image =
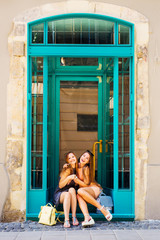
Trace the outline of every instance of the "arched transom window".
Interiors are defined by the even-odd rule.
[[[131,35],[130,26],[125,25],[118,22],[112,22],[114,21],[100,19],[80,17],[71,17],[73,18],[59,19],[50,21],[46,21],[36,24],[31,25],[32,38],[30,43],[33,44],[95,44],[120,45],[124,44],[131,45]]]

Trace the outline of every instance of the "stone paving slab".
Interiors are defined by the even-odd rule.
[[[62,240],[66,239],[65,236],[66,236],[66,232],[64,231],[47,231],[43,232],[41,239],[42,240]]]
[[[76,230],[74,231],[66,231],[66,240],[90,240],[91,239],[90,236],[90,231],[80,231],[76,232]]]
[[[136,231],[139,235],[141,238],[141,239],[146,240],[151,240],[149,239],[154,240],[160,240],[160,230],[136,230]]]
[[[17,240],[29,240],[27,239],[32,240],[41,240],[42,232],[40,231],[38,232],[23,232],[19,233],[16,239]]]
[[[135,230],[114,230],[114,233],[116,237],[116,239],[121,240],[129,240],[127,239],[132,240],[142,240],[142,239],[139,235]],[[149,231],[151,230],[146,230]]]
[[[18,233],[14,232],[0,232],[0,240],[15,240],[17,235],[20,233],[16,232]]]
[[[91,229],[90,233],[91,235],[91,239],[94,240],[104,240],[102,239],[107,240],[117,240],[115,235],[113,231],[111,230],[100,230],[94,231],[96,230],[92,231]]]
[[[103,234],[108,235],[113,235],[114,234],[113,230],[95,230],[97,231],[93,230],[95,231],[90,230],[91,235],[93,236],[100,235],[105,235]]]
[[[117,240],[117,239],[113,231],[108,230],[104,231],[104,230],[102,231],[91,231],[91,239],[94,240]]]

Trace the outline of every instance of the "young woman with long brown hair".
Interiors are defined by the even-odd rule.
[[[57,207],[59,203],[63,203],[64,214],[65,216],[64,226],[65,228],[69,228],[70,227],[69,216],[70,208],[71,206],[72,216],[72,224],[75,225],[75,226],[79,224],[79,223],[76,217],[77,199],[76,195],[77,185],[74,180],[76,177],[76,170],[78,166],[78,162],[76,157],[74,153],[73,152],[69,152],[66,156],[66,160],[67,164],[65,164],[60,174],[60,178],[59,183],[55,191],[53,199],[53,202]]]
[[[99,209],[108,221],[112,220],[112,216],[110,212],[105,209],[105,207],[100,205],[100,203],[96,200],[101,192],[102,191],[102,187],[97,183],[93,177],[93,154],[88,150],[87,150],[80,156],[77,172],[77,176],[74,180],[74,182],[78,184],[79,186],[77,197],[78,199],[79,205],[81,209],[84,216],[84,222],[82,222],[82,226],[85,226],[92,225],[95,223],[91,216],[90,216],[88,211],[87,202],[93,205]]]

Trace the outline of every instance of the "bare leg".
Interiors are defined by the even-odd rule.
[[[90,218],[90,216],[88,210],[87,204],[85,200],[79,195],[77,193],[77,197],[80,208],[84,216],[84,221],[88,221]]]
[[[80,225],[79,224],[79,223],[76,217],[77,202],[76,192],[74,188],[70,188],[69,191],[69,192],[71,196],[71,203],[72,217],[72,222],[74,226]]]
[[[86,187],[78,189],[78,195],[79,195],[87,202],[98,208],[102,213],[105,216],[109,214],[109,212],[98,203],[95,198],[95,196],[96,198],[95,193],[91,187]]]
[[[69,192],[71,196],[71,203],[72,217],[76,217],[76,213],[77,203],[76,192],[74,188],[70,188],[69,191]]]
[[[63,206],[65,218],[65,222],[68,221],[69,223],[69,216],[70,206],[71,200],[71,196],[69,192],[62,192],[61,196],[60,197],[60,203],[63,203]],[[67,227],[65,224],[64,222],[64,227]],[[68,224],[68,227],[70,227],[70,224]]]

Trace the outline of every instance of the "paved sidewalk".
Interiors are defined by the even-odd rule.
[[[40,224],[37,222],[30,221],[6,223],[0,222],[0,240],[160,240],[160,220],[148,220],[144,221],[135,221],[129,222],[125,221],[113,222],[102,221],[104,222],[96,221],[95,225],[89,228],[82,228],[81,224],[78,226],[72,226],[72,224],[70,229],[65,229],[61,223],[58,223],[54,226],[48,226]]]
[[[88,230],[85,229],[81,230],[77,230],[69,231],[71,230],[59,231],[43,231],[23,232],[1,232],[0,235],[0,240],[159,240],[160,238],[160,230]]]

